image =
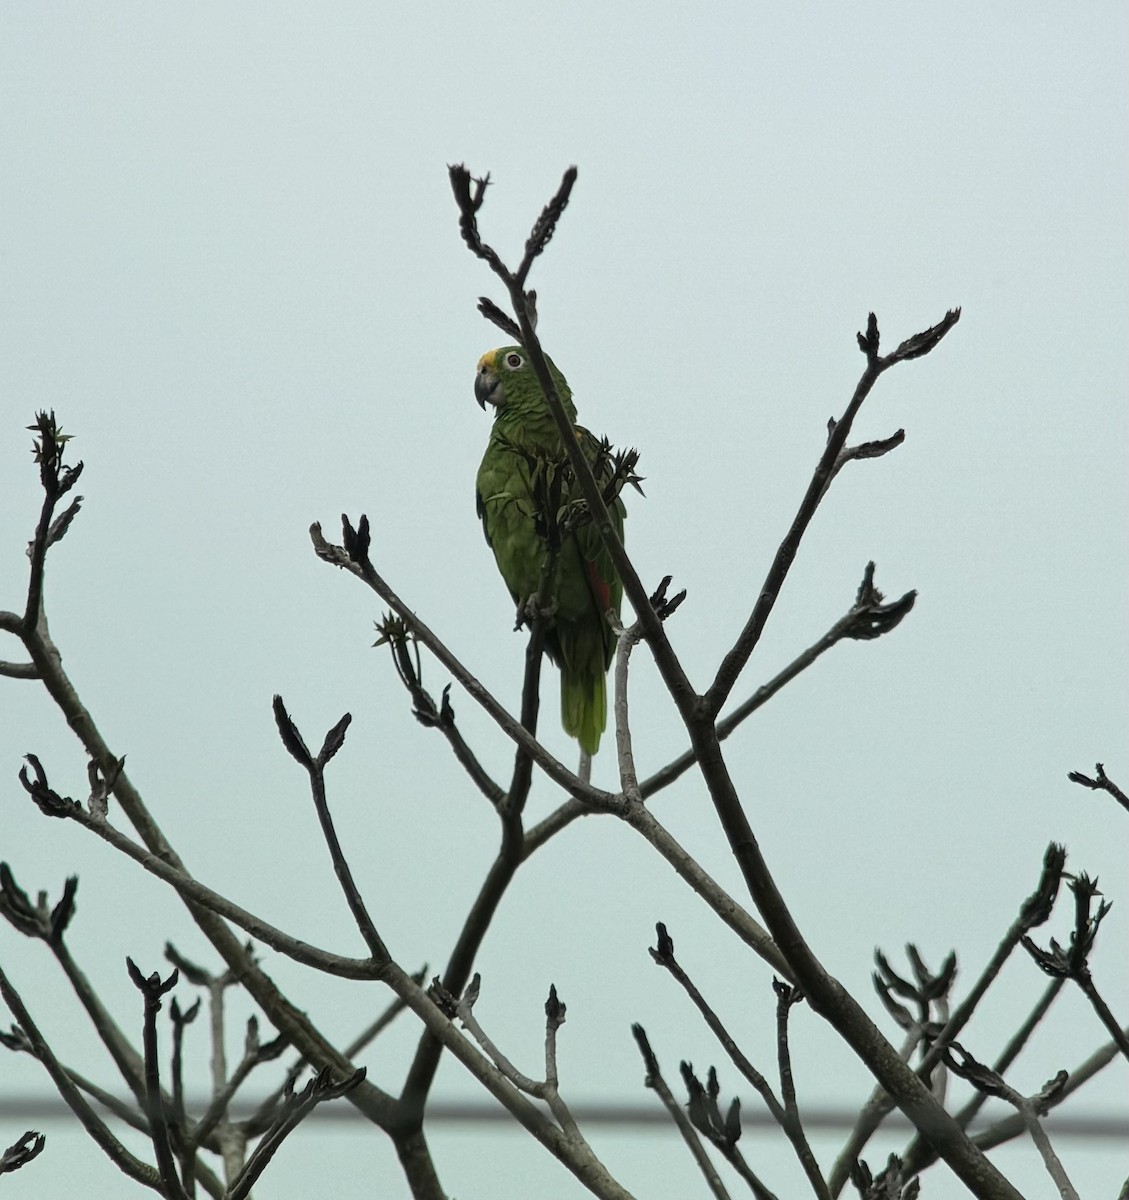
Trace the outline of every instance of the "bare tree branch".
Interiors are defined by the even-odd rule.
[[[714,716],[719,712],[758,642],[777,600],[800,544],[833,475],[838,468],[855,418],[880,375],[898,362],[928,353],[960,317],[960,309],[950,311],[940,323],[902,343],[894,352],[884,358],[878,355],[879,339],[877,322],[873,313],[869,315],[867,333],[858,335],[859,344],[867,358],[867,366],[844,413],[835,423],[796,516],[776,554],[758,594],[756,604],[734,646],[724,658],[711,685],[703,697],[704,708]]]
[[[915,593],[910,592],[891,604],[883,604],[884,597],[873,585],[874,563],[869,563],[852,607],[815,643],[800,654],[771,680],[760,688],[716,724],[718,742],[724,741],[750,716],[785,686],[815,662],[821,655],[844,639],[867,640],[880,636],[894,628],[912,607]],[[695,751],[691,748],[646,779],[641,786],[642,798],[648,799],[684,774],[698,760]]]
[[[93,1110],[49,1047],[16,990],[0,967],[0,992],[28,1041],[30,1051],[45,1068],[60,1095],[95,1142],[118,1168],[129,1177],[156,1191],[161,1191],[162,1183],[159,1173],[136,1157],[119,1141]]]
[[[613,706],[621,791],[626,800],[633,802],[642,802],[635,766],[629,720],[628,687],[628,670],[631,652],[641,639],[643,631],[640,624],[636,623],[626,630],[617,624],[613,628],[617,641],[614,669],[614,693]]]
[[[1059,978],[1051,981],[1024,1021],[1012,1035],[992,1065],[992,1069],[1002,1077],[1014,1062],[1061,991],[1065,983],[1065,979]],[[976,1091],[955,1115],[962,1127],[967,1128],[974,1116],[979,1112],[987,1098],[986,1093]]]
[[[324,838],[328,847],[335,873],[358,928],[375,962],[388,961],[391,956],[370,917],[343,852],[329,809],[325,786],[324,768],[343,743],[352,715],[346,714],[326,735],[322,749],[316,758],[311,756],[286,709],[281,696],[275,694],[273,708],[282,741],[292,755],[306,769],[309,776],[312,796]]]
[[[288,1090],[283,1111],[274,1127],[266,1134],[230,1188],[228,1200],[245,1200],[251,1188],[285,1139],[317,1104],[346,1095],[361,1083],[365,1075],[363,1068],[339,1080],[334,1080],[331,1069],[326,1066],[298,1093]]]
[[[54,412],[39,411],[36,415],[36,422],[29,429],[37,434],[32,450],[40,470],[40,480],[44,495],[40,516],[32,543],[29,547],[30,570],[26,605],[22,620],[22,630],[26,634],[36,629],[43,615],[43,585],[46,553],[51,544],[62,537],[80,506],[80,496],[57,523],[54,519],[56,504],[77,482],[84,468],[81,461],[72,467],[64,465],[65,447],[70,438],[57,425]]]
[[[144,1002],[143,1038],[146,1080],[146,1113],[164,1194],[171,1200],[189,1200],[177,1172],[172,1150],[166,1110],[160,1084],[157,1045],[156,1016],[162,1006],[162,998],[178,981],[179,973],[175,968],[169,977],[162,981],[157,972],[145,977],[130,958],[126,961],[131,980],[142,994]]]
[[[1066,1083],[1068,1073],[1061,1071],[1033,1097],[1025,1097],[1012,1088],[996,1073],[976,1060],[957,1043],[953,1041],[944,1053],[946,1062],[951,1070],[988,1095],[999,1097],[1016,1108],[1063,1200],[1080,1200],[1073,1187],[1039,1120],[1047,1111]]]
[[[1071,879],[1069,885],[1075,899],[1075,922],[1069,945],[1063,949],[1052,937],[1049,950],[1041,950],[1028,936],[1023,938],[1023,944],[1041,970],[1055,978],[1067,978],[1075,981],[1117,1044],[1123,1056],[1129,1061],[1129,1041],[1093,981],[1089,966],[1089,958],[1100,924],[1112,907],[1109,902],[1100,902],[1096,912],[1092,911],[1092,902],[1099,894],[1096,880],[1082,874]]]
[[[716,1200],[729,1200],[729,1195],[685,1112],[674,1096],[662,1076],[658,1061],[642,1026],[636,1023],[632,1025],[632,1031],[644,1060],[646,1070],[644,1085],[654,1091],[670,1115]]]
[[[69,817],[136,862],[150,873],[170,884],[184,897],[233,922],[257,940],[304,964],[329,973],[349,978],[376,979],[381,977],[382,963],[371,959],[350,959],[315,948],[282,932],[136,844],[104,821],[85,812],[75,802],[67,800],[75,808],[55,815]]]
[[[1102,790],[1107,792],[1123,807],[1129,812],[1129,796],[1106,776],[1103,764],[1099,762],[1096,766],[1094,779],[1089,777],[1080,772],[1075,771],[1068,773],[1068,778],[1072,781],[1091,790]]]
[[[399,617],[390,612],[377,625],[378,639],[374,646],[388,645],[397,674],[413,699],[413,716],[426,727],[438,728],[446,738],[457,760],[477,787],[496,809],[506,796],[504,790],[490,777],[463,738],[455,723],[455,711],[450,702],[450,683],[443,688],[440,705],[436,705],[422,683],[422,668],[417,641],[406,623]]]

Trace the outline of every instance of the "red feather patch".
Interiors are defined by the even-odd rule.
[[[597,564],[590,560],[587,565],[589,580],[592,591],[601,613],[605,613],[611,608],[610,589],[608,584],[599,574]]]

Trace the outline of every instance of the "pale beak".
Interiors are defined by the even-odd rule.
[[[474,386],[475,396],[480,407],[484,409],[487,402],[494,403],[494,396],[499,384],[498,376],[486,365],[482,365],[477,372]]]

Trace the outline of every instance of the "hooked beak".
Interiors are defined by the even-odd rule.
[[[474,378],[474,399],[479,402],[479,408],[485,410],[487,401],[494,404],[494,394],[498,389],[498,377],[484,361],[479,363],[479,372]]]

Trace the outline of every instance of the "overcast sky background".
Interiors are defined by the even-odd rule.
[[[645,583],[670,572],[690,593],[669,634],[699,688],[737,633],[863,364],[854,335],[876,311],[887,349],[961,304],[963,319],[934,354],[886,374],[863,410],[855,440],[907,433],[895,454],[845,469],[820,510],[737,697],[769,678],[847,609],[869,558],[887,594],[919,589],[915,611],[889,638],[837,647],[726,744],[768,862],[815,950],[897,1040],[868,983],[876,944],[898,962],[911,939],[934,967],[955,947],[967,988],[1037,880],[1046,843],[1060,840],[1114,903],[1094,956],[1096,983],[1128,1021],[1126,813],[1065,779],[1099,760],[1125,785],[1127,496],[1126,12],[1123,3],[572,5],[482,4],[4,5],[0,26],[0,608],[19,608],[39,494],[25,429],[38,407],[53,407],[84,463],[84,512],[49,560],[47,609],[69,673],[167,834],[199,878],[298,937],[360,955],[299,770],[277,742],[269,698],[280,691],[311,743],[348,710],[355,722],[330,772],[331,801],[355,871],[384,936],[403,966],[440,968],[497,845],[497,821],[435,735],[415,723],[385,653],[369,649],[380,604],[355,580],[315,560],[305,531],[315,519],[336,539],[339,513],[371,516],[376,567],[502,701],[517,708],[524,645],[473,510],[473,480],[489,424],[472,399],[474,362],[500,338],[474,311],[476,296],[500,291],[459,240],[446,164],[492,173],[483,233],[510,257],[571,162],[580,178],[556,238],[535,271],[544,344],[568,378],[585,424],[641,451],[647,498],[629,497],[628,545]],[[651,1103],[628,1025],[643,1022],[672,1084],[682,1057],[758,1107],[688,1004],[646,955],[658,919],[754,1063],[774,1075],[772,977],[630,830],[601,817],[576,823],[521,869],[482,953],[480,1019],[516,1062],[536,1076],[550,981],[569,1006],[558,1052],[567,1100]],[[60,791],[82,794],[85,762],[37,685],[0,679],[1,855],[30,893],[82,878],[70,944],[115,1011],[139,1036],[141,1007],[123,958],[158,971],[166,938],[205,965],[219,966],[172,894],[80,830],[41,817],[15,781],[22,754],[37,752]],[[435,1127],[430,1137],[444,1186],[456,1196],[584,1195],[578,1183],[523,1133]],[[353,1132],[310,1127],[288,1143],[260,1190],[275,1197],[406,1193],[387,1140],[361,1125]],[[112,1069],[44,951],[3,926],[0,957],[62,1058],[113,1087]],[[82,1134],[52,1123],[45,1155],[5,1184],[11,1196],[119,1197],[131,1189]],[[677,1138],[590,1130],[609,1168],[638,1196],[706,1194]],[[792,1018],[800,1105],[859,1105],[869,1077],[804,1008]],[[327,1035],[344,1045],[388,999],[379,989],[316,977],[267,952],[265,964]],[[742,887],[702,787],[690,776],[655,800],[655,813],[736,896]],[[1082,999],[1070,992],[1013,1074],[1026,1093],[1106,1040]],[[632,676],[637,763],[649,774],[686,744],[644,650]],[[1018,955],[963,1043],[990,1061],[1045,983]],[[1086,1196],[1114,1196],[1127,1170],[1123,1146],[1061,1142],[1066,1168]],[[464,734],[500,780],[513,758],[505,740],[457,688],[452,696]],[[781,1195],[804,1186],[782,1139],[750,1131],[742,1148]],[[408,1017],[366,1057],[372,1079],[396,1092],[418,1031]],[[1073,1113],[1126,1114],[1123,1061],[1067,1106]],[[1030,1149],[1016,1145],[994,1156],[1026,1195],[1052,1191]],[[0,1095],[46,1094],[36,1063],[1,1057]],[[550,672],[542,737],[571,763]],[[458,1065],[446,1065],[435,1099],[482,1095]],[[194,1082],[206,1081],[205,1031],[195,1026],[189,1051]],[[562,798],[539,781],[529,807],[536,821]],[[892,1135],[867,1152],[876,1170],[906,1138]],[[0,1126],[4,1146],[33,1124],[8,1115]],[[437,697],[448,677],[428,661],[425,680]],[[1069,901],[1048,932],[1068,936]],[[939,1171],[925,1194],[953,1194]],[[828,1165],[840,1138],[817,1140]],[[596,782],[614,781],[606,752]]]

